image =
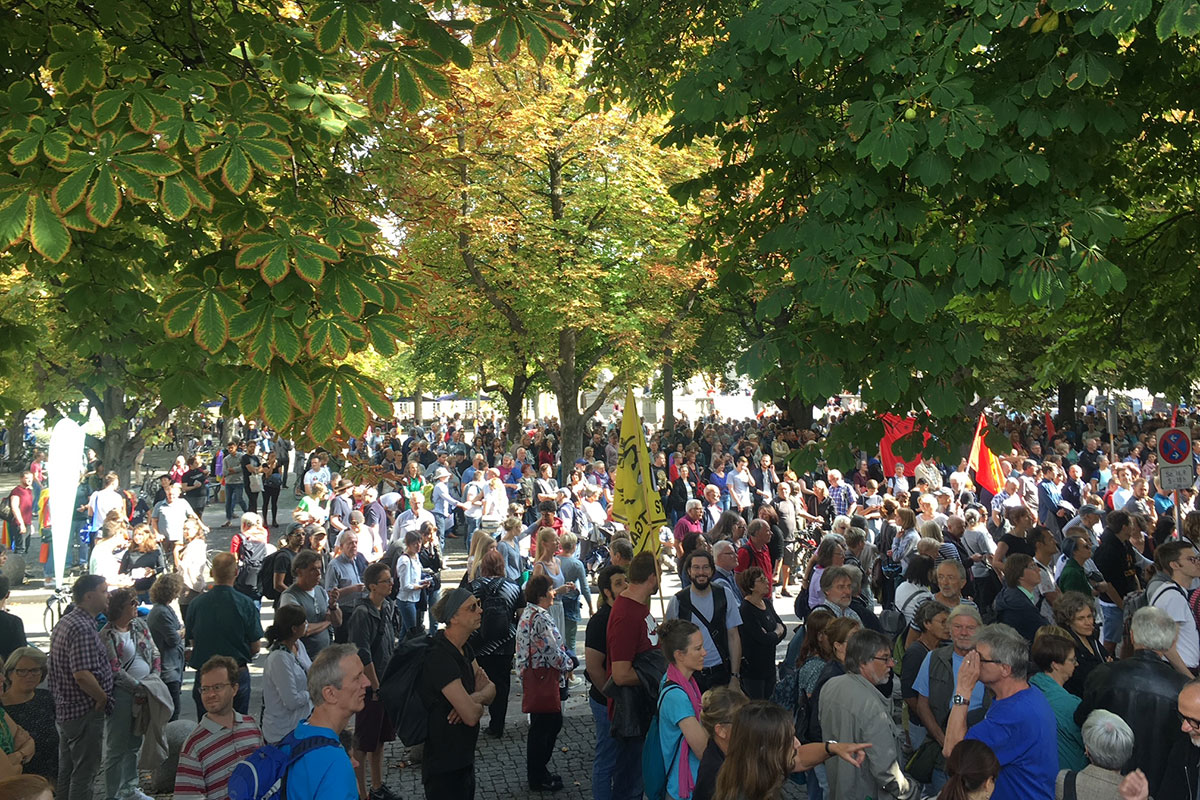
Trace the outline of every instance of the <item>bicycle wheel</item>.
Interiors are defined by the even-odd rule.
[[[53,596],[47,599],[45,610],[43,614],[43,619],[44,629],[47,635],[51,632],[59,617],[56,598]]]

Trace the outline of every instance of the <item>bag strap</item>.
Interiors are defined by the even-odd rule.
[[[1063,800],[1077,800],[1077,782],[1078,772],[1074,770],[1068,770],[1064,777]]]
[[[922,595],[922,591],[918,591],[913,594],[902,604],[898,610],[902,615],[904,611],[914,599]],[[932,598],[932,593],[929,593],[926,589],[926,593]]]
[[[287,737],[292,740],[287,762],[280,780],[280,800],[287,800],[287,788],[289,771],[301,758],[313,751],[324,747],[333,746],[341,747],[341,741],[325,736],[308,737],[297,741],[292,733]]]

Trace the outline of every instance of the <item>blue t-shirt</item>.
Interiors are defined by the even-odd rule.
[[[674,686],[662,698],[662,708],[659,726],[659,738],[668,777],[667,792],[671,797],[679,798],[678,767],[683,735],[678,723],[689,717],[698,718],[689,698],[682,688]],[[689,750],[689,766],[694,780],[698,772],[701,755]]]
[[[992,800],[1054,800],[1055,784],[1059,766],[1055,716],[1045,696],[1037,688],[1029,687],[1008,698],[994,700],[985,718],[967,731],[966,738],[981,741],[993,750],[1001,766]]]
[[[349,756],[343,747],[328,746],[318,748],[308,753],[293,765],[288,774],[287,787],[287,798],[291,800],[358,800],[357,781]],[[320,736],[338,739],[338,735],[330,728],[311,726],[306,719],[295,728],[294,735],[298,739]]]
[[[913,689],[920,695],[929,698],[929,675],[931,652],[925,656],[917,675],[913,683]],[[982,682],[977,682],[972,692],[968,710],[974,710],[982,708],[985,690]],[[964,658],[955,651],[952,655],[952,671],[955,682]]]

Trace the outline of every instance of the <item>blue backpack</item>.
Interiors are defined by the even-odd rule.
[[[329,737],[320,736],[296,739],[294,733],[290,733],[277,745],[265,745],[235,765],[228,782],[227,789],[230,800],[286,800],[286,778],[290,769],[298,760],[311,751],[325,747],[341,747],[340,740]]]
[[[644,741],[642,753],[642,774],[645,796],[651,800],[663,800],[667,795],[669,770],[677,769],[679,750],[683,740],[682,734],[670,759],[664,760],[659,733],[662,703],[667,693],[673,688],[683,691],[683,687],[668,680],[660,694],[657,711],[651,721]]]

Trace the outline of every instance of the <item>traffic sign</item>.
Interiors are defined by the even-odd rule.
[[[1192,487],[1195,480],[1195,474],[1192,456],[1192,445],[1190,432],[1176,427],[1159,429],[1156,434],[1159,463],[1155,481],[1157,487],[1166,491],[1174,491]]]
[[[1161,429],[1157,432],[1158,454],[1160,465],[1167,465],[1172,466],[1186,464],[1191,465],[1192,450],[1190,433],[1179,428],[1173,427]]]
[[[1181,465],[1160,465],[1157,471],[1155,481],[1157,486],[1165,491],[1173,491],[1192,488],[1195,478],[1193,467],[1190,463]]]

